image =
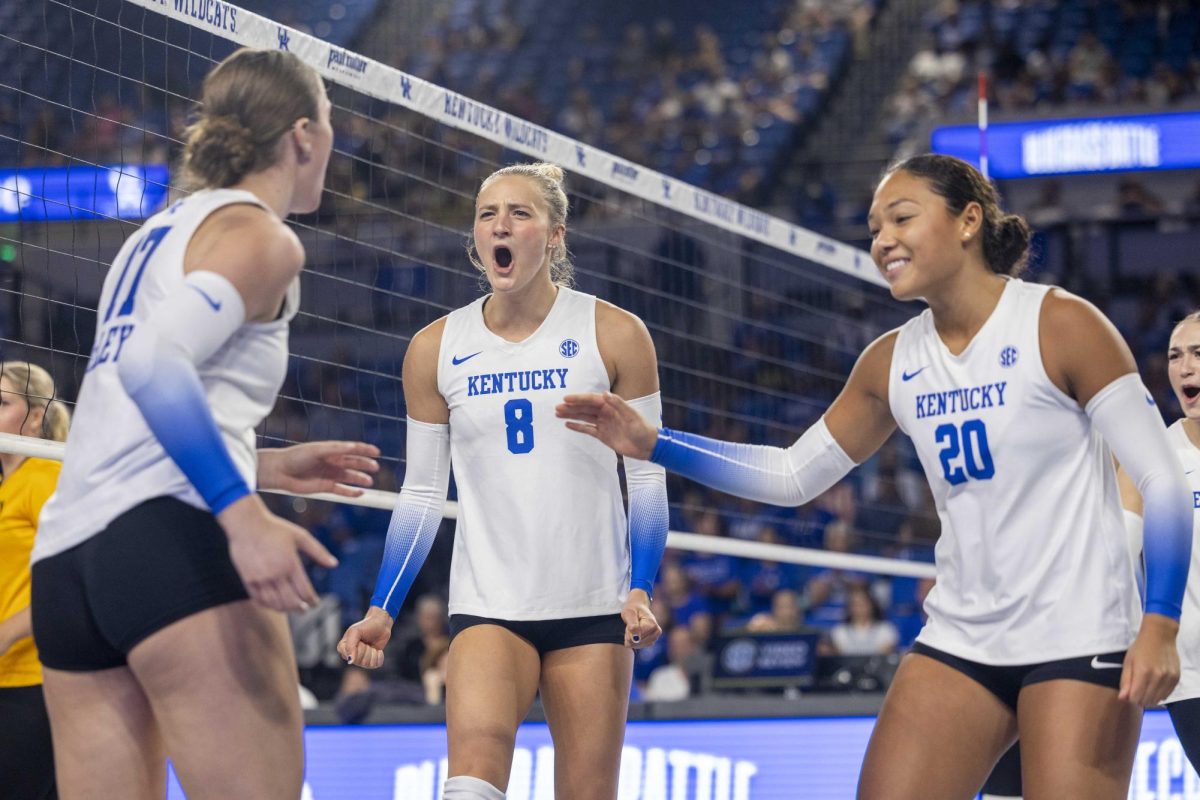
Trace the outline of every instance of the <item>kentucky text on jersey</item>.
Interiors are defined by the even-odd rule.
[[[566,388],[567,368],[556,368],[539,370],[487,373],[468,377],[468,397],[500,393],[521,392]]]
[[[984,385],[918,395],[915,399],[916,403],[916,414],[918,419],[1000,406],[1005,405],[1004,394],[1007,385],[1006,381]]]

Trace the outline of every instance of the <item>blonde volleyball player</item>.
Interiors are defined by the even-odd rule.
[[[49,800],[56,797],[52,740],[42,684],[42,669],[31,634],[29,561],[41,510],[54,490],[61,465],[56,461],[0,452],[3,479],[0,483],[0,784],[8,800]],[[0,432],[59,441],[66,439],[70,415],[62,403],[52,401],[56,389],[51,375],[39,365],[18,361],[0,363]]]
[[[446,800],[504,798],[517,729],[539,690],[555,748],[555,796],[580,800],[615,797],[635,648],[651,645],[661,632],[649,607],[650,593],[666,540],[667,510],[664,470],[643,461],[625,459],[629,496],[628,523],[622,504],[615,456],[608,448],[569,433],[554,419],[554,409],[568,391],[611,391],[629,400],[629,407],[656,426],[661,415],[655,351],[645,326],[633,315],[568,287],[571,266],[565,249],[567,203],[561,168],[547,164],[521,164],[500,169],[483,181],[476,200],[472,260],[488,279],[492,292],[414,335],[402,369],[408,417],[407,461],[403,488],[389,528],[385,557],[368,614],[346,632],[337,649],[349,662],[368,668],[380,666],[396,613],[427,554],[441,518],[452,463],[458,488],[459,508],[450,581],[451,636],[446,699],[450,776],[443,787]]]
[[[1001,754],[1020,735],[1026,798],[1125,798],[1144,707],[1165,698],[1179,678],[1175,639],[1191,543],[1190,494],[1162,423],[1137,375],[1132,355],[1113,327],[1092,305],[1065,292],[1007,277],[1026,257],[1029,233],[1022,219],[1001,212],[994,189],[972,166],[951,157],[923,154],[894,165],[879,183],[870,212],[873,258],[897,299],[925,299],[930,309],[868,346],[827,414],[788,449],[740,445],[652,427],[611,394],[568,397],[558,414],[626,455],[651,460],[716,488],[777,505],[800,504],[814,498],[880,447],[898,425],[912,437],[933,491],[943,530],[936,551],[938,578],[925,604],[929,619],[891,685],[868,747],[859,784],[859,798],[973,798]],[[1133,574],[1106,440],[1147,498],[1148,612],[1138,628]]]
[[[162,798],[168,755],[189,798],[296,799],[303,783],[302,720],[285,612],[316,602],[297,550],[328,566],[335,561],[307,532],[269,512],[253,487],[359,492],[341,483],[369,484],[375,448],[356,443],[319,443],[256,454],[254,428],[272,408],[288,364],[288,323],[296,312],[303,247],[282,218],[317,208],[331,147],[330,105],[318,74],[287,52],[240,50],[216,66],[205,79],[198,120],[187,132],[183,166],[202,188],[149,219],[122,247],[101,288],[95,343],[82,384],[57,490],[43,510],[32,556],[32,620],[35,640],[43,665],[60,793],[71,800]]]
[[[1168,429],[1171,441],[1182,463],[1183,475],[1192,490],[1193,536],[1200,537],[1200,311],[1196,311],[1181,320],[1171,334],[1167,354],[1169,379],[1184,416]],[[1174,691],[1164,701],[1184,750],[1194,769],[1200,770],[1200,563],[1200,547],[1194,546],[1178,641],[1181,664],[1181,678]],[[1134,551],[1140,551],[1141,518],[1144,512],[1142,496],[1125,468],[1118,469],[1123,504],[1132,514],[1138,547]]]

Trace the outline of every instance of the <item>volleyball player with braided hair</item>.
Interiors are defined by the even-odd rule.
[[[867,347],[828,412],[789,449],[735,444],[670,430],[656,430],[612,393],[569,396],[558,411],[570,428],[605,442],[623,455],[647,459],[723,491],[777,505],[800,505],[816,497],[882,446],[898,425],[912,438],[933,492],[942,530],[936,549],[937,583],[924,604],[930,619],[896,672],[869,743],[857,793],[861,799],[973,798],[1001,755],[1019,735],[1026,798],[1126,798],[1143,708],[1166,698],[1180,676],[1175,641],[1191,546],[1191,496],[1161,420],[1143,387],[1130,351],[1110,322],[1090,303],[1061,290],[1015,279],[1027,252],[1030,231],[1022,219],[1001,212],[995,189],[973,166],[945,155],[919,155],[890,167],[875,191],[869,218],[873,259],[897,299],[925,299],[929,309]],[[1133,601],[1138,590],[1126,543],[1110,447],[1146,499],[1147,596],[1140,624]]]
[[[568,391],[610,391],[629,400],[629,408],[656,427],[662,415],[654,347],[644,324],[633,315],[571,288],[566,245],[567,202],[561,168],[548,164],[518,164],[498,170],[484,180],[477,195],[471,257],[489,283],[492,292],[416,333],[404,360],[403,379],[408,418],[406,475],[389,529],[385,555],[369,612],[348,629],[337,649],[350,663],[369,668],[379,667],[394,619],[438,529],[452,464],[460,501],[448,597],[451,633],[446,693],[449,775],[443,790],[446,800],[497,800],[507,787],[517,729],[539,691],[555,747],[555,796],[580,800],[615,798],[633,664],[632,648],[648,647],[661,632],[648,603],[667,536],[665,471],[642,460],[624,460],[630,500],[627,522],[614,455],[609,449],[565,431],[554,418],[554,409]]]
[[[294,658],[285,613],[317,602],[299,553],[329,567],[336,561],[309,533],[269,512],[254,488],[359,494],[375,468],[375,447],[359,443],[324,442],[256,452],[254,429],[271,410],[287,371],[289,322],[297,312],[304,248],[283,217],[317,209],[332,144],[329,102],[318,74],[287,52],[241,49],[214,67],[204,81],[198,120],[187,130],[183,166],[197,190],[152,217],[126,241],[104,281],[97,309],[97,328],[56,492],[44,508],[32,555],[32,625],[44,672],[59,788],[65,798],[162,798],[168,756],[188,797],[296,800],[303,784],[303,729]]]

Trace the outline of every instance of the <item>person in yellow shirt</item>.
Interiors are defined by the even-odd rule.
[[[55,461],[0,452],[0,588],[0,788],[0,794],[11,800],[53,800],[56,796],[51,730],[42,692],[42,670],[32,636],[30,609],[30,555],[42,506],[55,490],[61,464]],[[65,441],[70,417],[63,403],[54,401],[54,382],[43,368],[26,362],[11,361],[0,364],[0,432]]]

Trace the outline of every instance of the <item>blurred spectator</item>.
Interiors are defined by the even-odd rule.
[[[403,679],[421,682],[424,671],[422,664],[426,656],[448,639],[448,621],[446,605],[441,596],[426,594],[417,599],[413,616],[415,628],[401,643],[397,673]]]
[[[1065,222],[1067,218],[1067,212],[1062,202],[1062,183],[1054,178],[1041,182],[1038,197],[1026,213],[1027,220],[1034,229],[1045,229]]]
[[[670,610],[671,617],[677,625],[687,626],[694,615],[706,615],[710,613],[709,603],[699,594],[692,589],[690,580],[685,572],[678,564],[665,561],[660,571],[660,578],[662,589],[661,596]]]
[[[869,583],[868,576],[859,572],[834,568],[819,571],[809,582],[806,588],[808,606],[806,620],[810,624],[827,630],[844,621],[850,590],[855,587],[866,587]],[[831,552],[848,554],[853,551],[855,538],[853,530],[844,520],[839,520],[827,526],[826,533],[825,549]]]
[[[732,556],[690,550],[682,560],[681,565],[691,584],[706,602],[709,611],[719,617],[730,613],[742,587],[735,560]],[[703,536],[722,537],[722,519],[716,511],[708,510],[701,514],[697,522],[696,533]]]
[[[882,611],[878,603],[864,586],[852,586],[848,594],[846,619],[834,627],[830,633],[830,640],[835,654],[849,656],[887,654],[896,652],[899,636],[896,626],[884,619]]]
[[[798,588],[800,567],[771,560],[753,560],[747,559],[742,562],[741,584],[743,588],[743,610],[745,614],[753,615],[765,612],[772,607],[773,599],[780,590]],[[761,524],[757,538],[758,542],[766,544],[782,544],[775,527],[767,524]]]
[[[903,606],[899,613],[892,614],[892,622],[896,627],[898,635],[898,644],[902,647],[911,646],[928,618],[924,610],[924,602],[929,592],[933,588],[934,578],[922,578],[917,580],[915,585],[914,602],[910,605]]]
[[[1161,200],[1146,188],[1140,180],[1132,177],[1127,177],[1120,180],[1117,187],[1117,196],[1116,205],[1119,216],[1126,220],[1153,220],[1163,214],[1165,208]]]
[[[1108,50],[1097,38],[1093,32],[1088,31],[1081,36],[1078,42],[1070,51],[1067,58],[1067,67],[1070,89],[1073,98],[1086,101],[1093,101],[1100,98],[1109,84],[1110,65],[1113,60]]]
[[[773,595],[769,612],[757,614],[748,621],[746,628],[754,632],[794,632],[802,629],[801,598],[796,591],[789,589],[782,589]]]
[[[424,691],[425,702],[430,705],[442,705],[445,701],[445,692],[448,658],[450,643],[448,637],[442,637],[433,641],[429,649],[424,652],[420,660],[421,683]]]
[[[642,697],[645,701],[656,702],[671,702],[685,699],[694,693],[696,676],[693,671],[694,657],[697,653],[697,647],[687,627],[677,626],[667,634],[667,663],[655,669],[649,676]]]

